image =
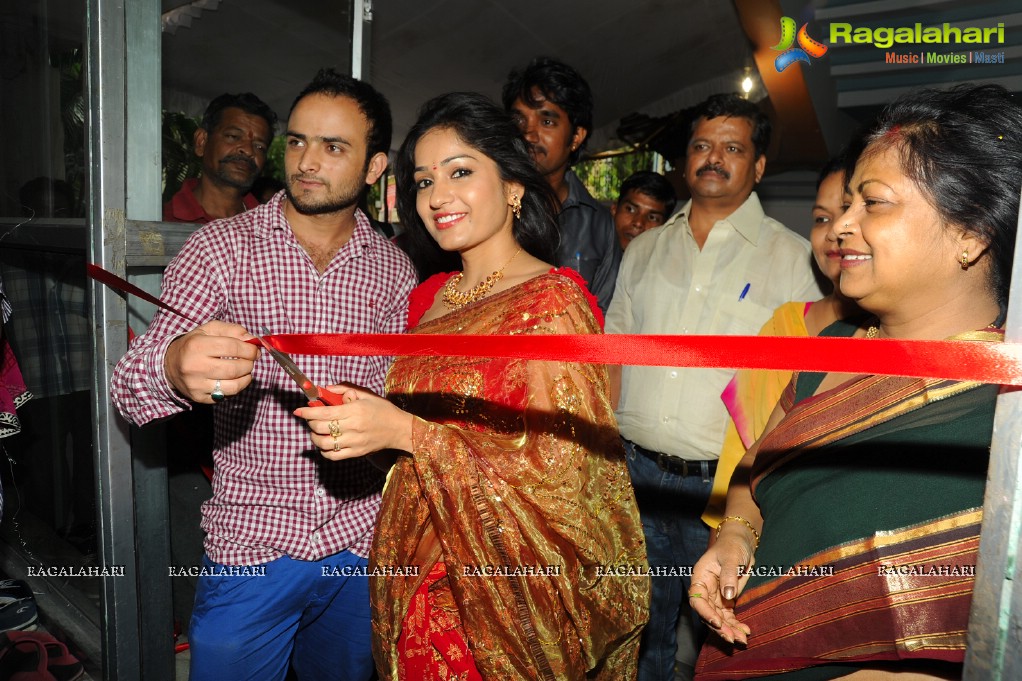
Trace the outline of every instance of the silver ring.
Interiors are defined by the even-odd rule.
[[[221,385],[221,379],[216,379],[215,383],[214,388],[210,395],[213,401],[219,402],[225,399],[225,395],[222,390]]]

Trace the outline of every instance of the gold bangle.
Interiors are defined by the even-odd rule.
[[[727,521],[734,521],[742,523],[752,532],[755,542],[754,550],[757,549],[760,543],[760,533],[755,528],[750,521],[740,516],[725,516],[716,527],[716,538],[718,538],[722,527]]]

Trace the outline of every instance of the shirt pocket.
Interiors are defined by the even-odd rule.
[[[763,325],[772,315],[773,310],[745,298],[741,300],[728,300],[717,307],[713,327],[719,335],[757,335]]]

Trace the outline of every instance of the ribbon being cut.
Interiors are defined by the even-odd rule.
[[[369,356],[455,356],[516,358],[555,361],[588,362],[623,365],[814,371],[936,378],[1018,386],[1022,386],[1022,344],[957,341],[904,341],[860,338],[661,335],[578,335],[510,336],[363,334],[322,334],[318,335],[278,334],[264,337],[273,347],[290,354]],[[150,295],[97,265],[89,265],[89,275],[114,289],[135,295],[183,317],[188,318]]]

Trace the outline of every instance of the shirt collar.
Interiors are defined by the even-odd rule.
[[[199,185],[200,178],[187,178],[182,184],[181,188],[171,199],[171,210],[174,221],[205,224],[217,219],[207,213],[194,195],[194,190]],[[246,211],[259,206],[259,201],[249,192],[241,200]]]
[[[199,178],[189,178],[184,180],[180,190],[172,196],[171,201],[173,219],[177,221],[193,223],[208,223],[214,219],[205,212],[194,194],[194,189],[198,186]]]
[[[269,238],[274,230],[285,231],[290,239],[295,239],[283,211],[283,205],[285,198],[285,191],[280,191],[265,204],[260,206],[256,209],[261,213],[255,224],[254,231],[259,238]],[[371,255],[375,252],[378,244],[377,239],[382,239],[374,230],[368,218],[360,209],[355,209],[356,224],[351,236],[341,249],[341,253],[350,253],[349,257],[356,257],[363,254]]]
[[[569,188],[568,196],[562,205],[562,209],[574,205],[587,205],[596,209],[600,208],[600,204],[593,198],[584,185],[570,169],[565,174],[565,180]]]
[[[765,214],[757,194],[753,191],[743,204],[730,215],[722,221],[731,225],[739,234],[753,245],[757,245],[762,224]],[[693,201],[690,198],[667,224],[671,224],[683,218],[686,226]]]

